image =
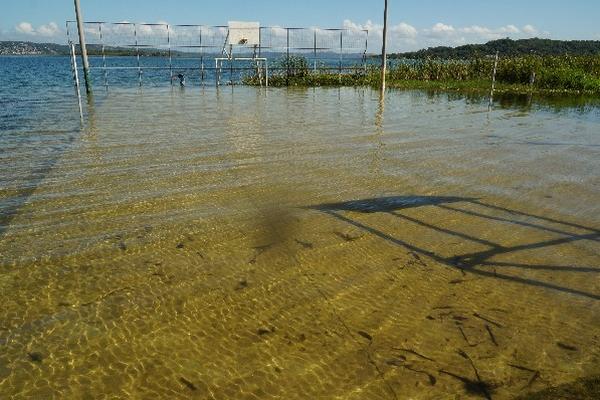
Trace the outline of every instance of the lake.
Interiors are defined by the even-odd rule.
[[[9,398],[131,398],[298,399],[321,398],[366,399],[508,398],[600,375],[600,108],[597,99],[501,95],[490,113],[485,96],[417,91],[390,91],[382,104],[376,91],[366,88],[259,88],[240,86],[170,87],[165,81],[137,88],[135,78],[98,88],[87,102],[81,126],[67,57],[2,57],[0,61],[0,303],[0,393]]]

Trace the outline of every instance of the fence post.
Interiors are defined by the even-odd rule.
[[[199,29],[199,35],[200,63],[201,63],[200,68],[201,85],[204,85],[204,61],[203,56],[204,58],[202,43],[202,26],[200,26]]]
[[[339,78],[341,84],[342,69],[343,59],[343,30],[341,30],[340,33],[340,48],[339,67]]]
[[[78,73],[78,68],[77,64],[75,48],[74,44],[71,41],[69,44],[71,56],[71,64],[73,76],[74,84],[77,96],[78,101],[78,105],[80,120],[83,124],[83,114],[82,101],[81,97],[79,80]]]
[[[286,86],[289,86],[290,66],[290,28],[286,28],[286,37],[287,35],[286,44]]]
[[[134,28],[134,33],[136,52],[137,61],[138,73],[138,77],[139,85],[141,88],[142,84],[142,73],[140,59],[139,45],[137,31],[137,24],[133,24]]]
[[[173,79],[172,60],[171,44],[170,35],[170,25],[166,24],[167,30],[167,34],[168,50],[169,64],[170,78],[170,82],[172,86],[173,84]]]
[[[80,47],[83,64],[84,77],[86,85],[86,91],[89,95],[92,91],[90,76],[90,69],[85,38],[84,27],[84,23],[81,11],[80,2],[79,0],[74,0],[75,11],[79,35]]]
[[[367,70],[367,58],[368,46],[369,30],[365,30],[365,49],[363,53],[363,63],[364,71],[366,74]]]
[[[108,85],[107,74],[108,74],[106,62],[105,49],[104,41],[103,40],[102,23],[98,23],[99,29],[99,33],[101,44],[102,59],[103,63],[104,73],[104,81],[106,90],[108,90]]]
[[[382,79],[381,86],[381,92],[382,96],[385,92],[386,86],[387,58],[387,31],[388,9],[388,0],[385,0],[384,7],[384,20],[383,35],[382,54],[381,81]]]
[[[497,69],[498,65],[499,55],[499,51],[496,52],[496,53],[493,71],[492,80],[492,85],[490,93],[489,103],[488,106],[488,110],[491,111],[493,104],[494,99],[494,95],[496,80]]]
[[[317,28],[315,28],[314,31],[314,72],[318,71],[317,70]]]

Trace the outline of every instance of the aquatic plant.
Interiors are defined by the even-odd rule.
[[[531,91],[565,91],[595,93],[600,93],[600,56],[547,56],[529,55],[525,56],[500,58],[496,79],[500,86],[500,90]],[[400,60],[391,64],[388,74],[388,83],[389,87],[412,88],[423,87],[489,89],[494,61],[492,57],[479,57],[471,59],[459,60],[426,59],[420,60]],[[270,84],[274,86],[378,86],[380,82],[379,68],[374,66],[363,68],[347,69],[343,71],[311,70],[308,61],[302,56],[283,57],[276,63]],[[258,80],[253,75],[244,79],[245,84],[257,84]]]

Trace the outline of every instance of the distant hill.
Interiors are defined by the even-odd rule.
[[[554,56],[567,54],[576,56],[583,55],[600,55],[600,41],[587,40],[567,41],[534,38],[530,39],[513,40],[509,38],[491,41],[485,44],[473,44],[456,47],[434,47],[413,52],[391,54],[389,58],[398,58],[419,59],[428,58],[451,59],[464,59],[495,54],[497,50],[503,56],[519,56],[532,54],[546,56]]]
[[[70,51],[68,46],[54,43],[39,43],[19,41],[0,41],[0,55],[70,55]],[[135,49],[130,47],[111,47],[107,46],[105,49],[105,54],[115,56],[129,56],[137,54]],[[168,54],[167,50],[151,49],[140,49],[139,51],[141,56],[164,56]],[[88,54],[92,56],[102,54],[101,45],[87,45]],[[173,50],[172,55],[176,56],[180,53]],[[79,51],[77,45],[77,51]]]
[[[0,55],[60,55],[69,54],[68,46],[54,43],[38,43],[19,41],[0,41]]]

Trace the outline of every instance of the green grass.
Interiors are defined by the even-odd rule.
[[[583,56],[575,57],[567,56],[553,57],[529,56],[501,59],[498,66],[496,87],[498,92],[527,93],[575,93],[600,94],[600,56]],[[431,59],[400,63],[390,68],[387,77],[387,87],[401,89],[429,89],[455,91],[474,91],[481,92],[490,90],[493,60],[488,58],[478,58],[469,60],[456,60],[448,61]],[[270,86],[302,86],[306,87],[325,86],[364,86],[379,87],[381,81],[379,69],[374,67],[350,73],[338,73],[312,72],[304,58],[296,56],[279,61],[275,68],[277,72],[270,77]],[[246,84],[255,85],[259,83],[255,76],[250,76],[244,79]],[[531,80],[535,73],[535,79],[532,85]]]

